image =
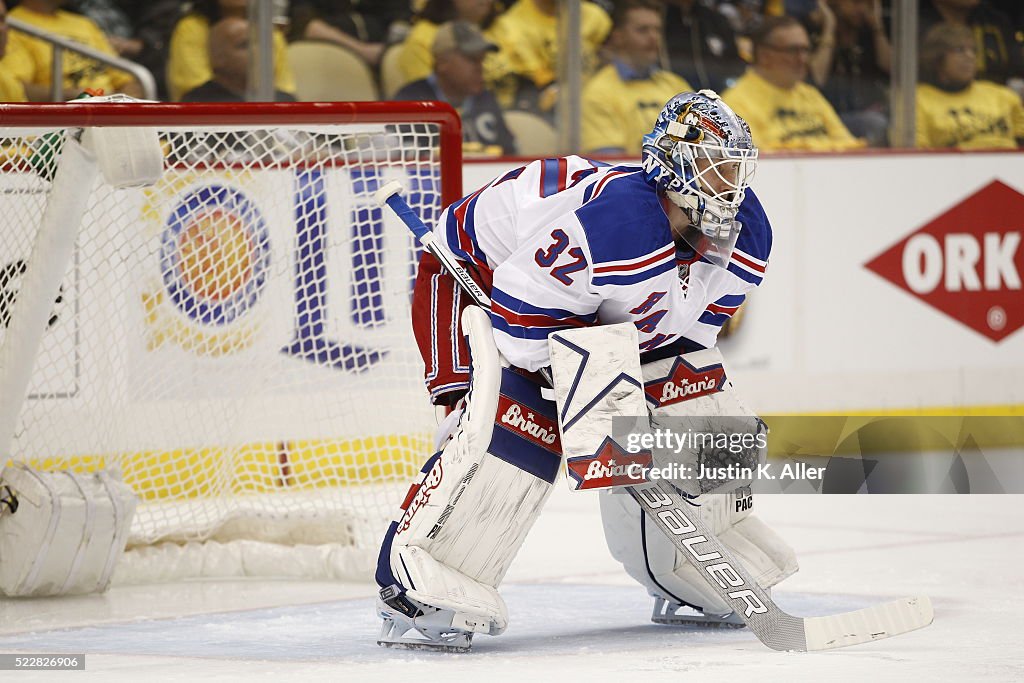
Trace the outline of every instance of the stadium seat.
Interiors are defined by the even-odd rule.
[[[315,41],[296,41],[288,45],[288,56],[297,84],[296,95],[300,101],[371,101],[379,99],[378,89],[372,72],[367,64],[355,53],[343,47],[330,43]]]
[[[506,124],[515,137],[519,155],[525,156],[540,156],[554,154],[558,148],[558,136],[554,127],[539,116],[525,111],[510,110],[503,113]]]
[[[404,75],[399,65],[399,57],[403,48],[402,44],[396,44],[387,48],[382,55],[380,65],[380,79],[382,95],[386,99],[392,98],[398,90],[409,82]]]

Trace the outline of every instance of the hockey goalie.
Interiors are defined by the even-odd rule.
[[[715,344],[719,330],[764,277],[773,239],[768,219],[749,185],[758,159],[748,127],[714,92],[680,93],[666,104],[651,133],[643,138],[642,166],[605,164],[574,156],[536,161],[505,174],[446,209],[432,232],[491,298],[490,311],[469,304],[451,276],[428,254],[421,260],[414,293],[413,323],[433,403],[447,415],[439,425],[436,453],[428,459],[383,539],[376,576],[379,586],[380,644],[466,650],[476,632],[497,636],[507,628],[509,616],[498,587],[555,484],[563,462],[559,417],[548,382],[549,336],[568,329],[633,326],[626,349],[619,334],[589,336],[599,346],[579,351],[609,366],[625,355],[638,356],[647,399],[638,406],[655,420],[686,415],[750,415],[725,376]],[[654,621],[666,624],[693,621],[734,626],[743,624],[661,531],[648,524],[635,500],[613,488],[602,490],[600,507],[609,550],[654,598]],[[794,553],[780,537],[751,514],[749,487],[723,493],[688,497],[688,502],[765,589],[797,571]],[[684,373],[717,368],[716,380],[697,386]]]

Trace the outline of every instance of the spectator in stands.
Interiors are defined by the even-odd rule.
[[[320,40],[338,44],[354,52],[371,66],[377,65],[387,43],[397,41],[399,32],[404,34],[411,14],[409,0],[298,0],[292,3],[291,14],[290,40]]]
[[[1,61],[0,62],[0,102],[23,102],[27,100],[23,84],[16,78],[9,74]],[[8,40],[7,9],[4,1],[0,0],[0,60],[4,57]]]
[[[659,67],[663,29],[660,4],[655,0],[623,0],[616,9],[608,44],[611,55],[611,63],[599,70],[584,88],[582,96],[582,145],[586,153],[629,155],[639,157],[642,137],[651,130],[666,101],[678,93],[692,89],[684,79]]]
[[[830,6],[828,0],[814,0],[808,3],[811,7],[810,11],[800,17],[802,23],[807,30],[811,41],[812,49],[809,58],[809,66],[810,82],[820,88],[827,80],[831,66],[834,53],[835,43],[836,17]]]
[[[714,3],[721,14],[728,19],[733,30],[738,35],[748,35],[758,26],[765,16],[761,0],[731,0],[729,1],[720,1]]]
[[[141,50],[141,44],[133,38],[133,28],[132,23],[125,10],[113,0],[71,0],[68,6],[69,10],[84,15],[93,21],[103,32],[118,55],[130,59]]]
[[[88,18],[62,10],[65,0],[22,0],[20,5],[11,10],[9,16],[49,32],[72,40],[111,56],[117,56],[115,51],[98,26]],[[52,54],[52,46],[43,40],[17,32],[10,36],[7,54],[3,61],[2,70],[21,81],[30,101],[50,101]],[[73,99],[86,89],[101,90],[108,94],[119,92],[135,96],[142,96],[141,86],[133,76],[71,51],[65,51],[63,57],[63,76],[62,99]]]
[[[502,49],[508,56],[511,71],[518,80],[514,107],[541,113],[551,113],[558,94],[552,87],[558,75],[558,0],[517,0],[506,12],[500,15],[495,23]],[[597,53],[611,29],[611,20],[607,13],[593,2],[583,1],[581,5],[582,60],[584,78],[593,73],[597,66]]]
[[[765,18],[761,0],[736,0],[732,2],[720,2],[715,4],[720,13],[728,19],[734,32],[739,55],[745,63],[751,63],[753,54],[751,36],[757,29]]]
[[[268,162],[292,158],[304,148],[315,146],[315,136],[302,132],[268,128],[250,130],[173,132],[167,136],[169,147],[168,156],[174,163],[197,164]],[[187,103],[198,102],[241,102],[246,100],[248,80],[250,21],[239,16],[227,16],[212,25],[209,30],[207,49],[212,75],[210,80],[184,94],[180,101]],[[294,95],[275,89],[274,101],[295,101]]]
[[[720,91],[731,85],[744,72],[745,64],[739,53],[735,33],[728,18],[715,6],[694,0],[669,0],[665,10],[665,33],[669,38],[666,43],[670,69],[680,75],[697,88],[707,88]]]
[[[808,60],[808,67],[811,83],[818,87],[822,86],[827,80],[834,53],[836,20],[835,15],[830,6],[828,0],[784,0],[784,15],[797,19],[807,31],[811,41],[811,50]]]
[[[886,145],[889,120],[887,91],[891,59],[891,50],[882,17],[881,0],[829,0],[824,4],[835,18],[828,24],[833,28],[819,42],[818,51],[827,57],[820,65],[820,73],[814,80],[852,134],[866,139],[871,146],[882,146]]]
[[[1012,86],[1019,94],[1024,94],[1024,32],[1020,26],[1015,27],[1009,17],[986,0],[921,0],[919,30],[923,37],[934,24],[941,22],[957,24],[971,28],[973,32],[978,70],[976,78]]]
[[[495,0],[426,0],[423,7],[417,14],[411,30],[400,47],[398,62],[404,80],[409,82],[427,77],[433,70],[433,58],[432,45],[439,26],[447,21],[462,20],[473,24],[480,28],[486,38],[500,47],[501,41],[495,30],[494,23],[500,8]],[[488,88],[492,90],[504,107],[511,108],[515,85],[506,55],[500,49],[488,53],[484,61],[484,73]]]
[[[207,82],[184,94],[180,101],[187,102],[245,102],[248,82],[248,55],[250,31],[250,25],[247,20],[237,17],[225,17],[211,27],[209,32],[208,47],[209,61],[213,77]],[[274,101],[296,101],[292,94],[279,90],[275,90]]]
[[[966,25],[941,23],[932,27],[924,38],[920,52],[920,81],[916,95],[916,134],[918,147],[955,147],[963,149],[1014,148],[1024,143],[1024,107],[1018,95],[1006,86],[976,79],[977,69],[975,34]]]
[[[163,100],[168,98],[165,73],[170,38],[174,27],[181,15],[182,3],[178,0],[75,0],[70,8],[92,19],[103,31],[119,55],[136,62],[147,68],[152,74],[157,84],[158,98]]]
[[[723,94],[723,98],[750,126],[754,141],[761,150],[795,149],[814,150],[839,150],[861,147],[865,144],[849,132],[829,103],[816,88],[804,82],[808,74],[808,63],[811,46],[807,32],[799,21],[791,16],[767,17],[753,37],[754,63],[733,87]]]
[[[207,46],[210,26],[226,17],[247,18],[248,0],[198,0],[194,6],[194,11],[181,19],[175,27],[171,38],[169,59],[167,66],[167,78],[171,99],[178,100],[186,92],[206,83],[212,76]],[[276,28],[273,35],[274,84],[276,89],[294,94],[296,87],[293,75],[289,65],[284,34]]]
[[[456,21],[443,24],[437,31],[432,47],[434,72],[425,78],[408,84],[398,91],[395,100],[433,100],[447,102],[458,110],[462,119],[464,147],[469,153],[515,154],[514,138],[505,123],[501,109],[495,97],[485,86],[483,65],[486,54],[499,48],[487,39],[475,25],[465,21]]]

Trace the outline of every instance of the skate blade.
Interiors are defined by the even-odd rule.
[[[398,641],[378,640],[377,644],[385,648],[429,651],[453,653],[465,653],[470,651],[471,643],[469,640],[464,644],[448,644],[423,641]]]
[[[657,624],[675,626],[690,626],[706,628],[727,629],[741,629],[746,627],[746,624],[742,622],[734,622],[708,617],[704,615],[680,615],[676,616],[668,616],[652,617],[652,622]]]

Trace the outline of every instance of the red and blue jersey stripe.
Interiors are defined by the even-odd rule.
[[[597,320],[597,313],[582,314],[562,309],[538,307],[496,288],[491,291],[492,305],[490,316],[493,327],[515,338],[539,340],[546,339],[550,333],[559,330],[594,325]]]
[[[745,299],[745,295],[741,294],[723,296],[709,305],[699,318],[699,322],[711,325],[720,326],[733,316]]]
[[[625,285],[638,283],[657,276],[676,267],[675,252],[675,244],[670,244],[657,251],[631,260],[597,264],[593,268],[592,284],[597,285]]]
[[[487,261],[487,256],[481,248],[477,239],[475,229],[475,210],[479,197],[488,186],[484,186],[472,194],[465,197],[449,208],[446,224],[446,240],[449,247],[456,256],[462,260],[470,262],[480,268],[490,270]]]
[[[567,185],[568,169],[568,159],[564,158],[550,158],[542,160],[541,165],[540,182],[539,193],[541,197],[547,197],[565,190]]]
[[[738,248],[734,248],[729,261],[727,268],[730,272],[736,275],[745,281],[755,285],[759,285],[763,279],[768,262],[757,258],[752,255],[742,251]]]

